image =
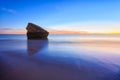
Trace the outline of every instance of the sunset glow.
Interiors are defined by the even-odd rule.
[[[120,80],[120,0],[0,0],[0,58],[0,80]]]
[[[120,2],[119,0],[104,0],[100,1],[96,0],[69,0],[71,1],[63,0],[54,0],[56,1],[48,0],[40,0],[38,1],[30,0],[28,5],[27,1],[28,2],[27,0],[21,1],[15,0],[14,3],[10,0],[0,0],[0,34],[25,34],[26,32],[26,30],[25,30],[28,23],[28,22],[32,22],[44,28],[49,31],[50,31],[51,34],[120,34],[120,9],[119,11],[120,4],[119,6]]]
[[[26,31],[24,30],[0,30],[0,34],[26,34]]]

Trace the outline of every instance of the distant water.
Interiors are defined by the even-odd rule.
[[[120,35],[49,35],[49,39],[47,40],[27,40],[27,39],[26,35],[12,35],[0,34],[0,80],[120,80]]]

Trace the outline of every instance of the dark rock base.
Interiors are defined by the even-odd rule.
[[[49,35],[41,32],[27,32],[27,38],[32,40],[36,39],[47,40],[48,39],[47,36]]]

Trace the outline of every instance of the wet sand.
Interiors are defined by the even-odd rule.
[[[66,41],[42,40],[0,40],[0,76],[1,80],[120,80],[120,54],[119,49],[120,51],[120,43],[115,41],[111,42],[107,41],[81,41]]]

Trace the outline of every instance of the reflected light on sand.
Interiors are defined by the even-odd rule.
[[[28,54],[31,55],[32,55],[40,51],[41,51],[48,46],[48,40],[27,40],[27,46]]]

